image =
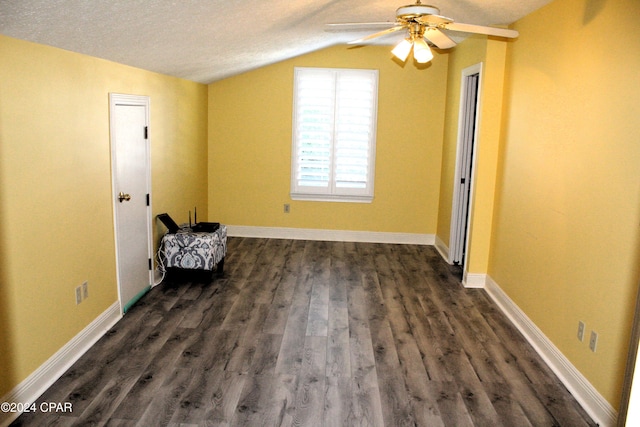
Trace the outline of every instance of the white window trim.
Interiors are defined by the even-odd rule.
[[[318,201],[371,203],[374,197],[375,160],[377,124],[378,78],[378,70],[358,69],[315,68],[303,67],[295,67],[294,72],[294,91],[292,128],[293,126],[292,143],[291,176],[291,190],[290,195],[292,200]],[[336,188],[334,177],[330,178],[329,187],[322,187],[298,186],[297,179],[297,160],[298,146],[296,125],[297,125],[296,87],[299,70],[313,70],[330,72],[334,74],[345,73],[366,73],[374,76],[375,95],[373,101],[371,130],[368,148],[367,183],[366,189]]]

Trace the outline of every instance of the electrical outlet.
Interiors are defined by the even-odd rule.
[[[81,286],[79,286],[75,288],[75,295],[76,303],[77,305],[81,303],[82,301],[82,291]]]
[[[290,213],[290,205],[288,204],[284,204],[284,213]]]
[[[577,334],[577,338],[582,342],[584,339],[585,326],[584,322],[580,321],[579,321]]]
[[[86,281],[81,285],[82,287],[82,298],[83,300],[88,298],[89,297],[88,290],[88,282]]]
[[[596,350],[597,345],[598,335],[595,331],[592,331],[590,336],[589,347],[591,350],[591,351],[595,352]]]

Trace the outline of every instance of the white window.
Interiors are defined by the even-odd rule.
[[[368,202],[373,199],[378,75],[378,70],[295,68],[294,84],[292,172],[291,197],[298,200],[322,200]]]

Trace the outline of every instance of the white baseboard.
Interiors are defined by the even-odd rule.
[[[1,402],[26,403],[33,403],[92,346],[121,318],[120,303],[116,302],[93,321],[59,350],[23,381],[7,394],[0,399]],[[0,412],[0,426],[6,427],[21,414],[11,413]]]
[[[525,337],[547,364],[554,372],[590,416],[601,426],[615,426],[618,415],[614,408],[598,392],[590,383],[514,302],[509,297],[490,276],[487,276],[485,290],[515,326]]]
[[[449,259],[449,249],[447,245],[446,245],[444,241],[442,241],[440,237],[436,235],[435,238],[435,247],[436,249],[444,260],[449,264],[451,264],[450,260]]]
[[[485,288],[488,276],[486,274],[470,273],[464,272],[462,283],[465,288],[475,288],[480,289]]]
[[[402,244],[435,245],[435,235],[427,234],[356,231],[344,230],[334,230],[290,228],[266,227],[227,225],[227,236],[238,237],[271,238],[278,239],[310,240],[329,241],[337,241],[379,243]]]

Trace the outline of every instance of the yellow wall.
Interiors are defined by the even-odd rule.
[[[433,62],[424,69],[417,69],[412,61],[402,66],[392,60],[389,47],[348,48],[341,45],[273,65],[209,85],[209,208],[211,218],[233,225],[395,232],[434,234],[436,230],[446,83],[447,55],[437,54]],[[289,196],[292,122],[293,70],[295,66],[314,67],[371,68],[380,69],[375,188],[375,198],[372,204],[292,201]],[[291,204],[291,213],[283,214],[284,203]]]
[[[478,117],[477,138],[475,144],[475,159],[472,170],[474,182],[470,205],[470,219],[469,238],[466,266],[466,273],[487,273],[490,252],[497,172],[498,156],[500,145],[504,91],[506,50],[509,42],[484,36],[474,36],[466,39],[452,51],[449,67],[446,111],[438,224],[438,237],[445,245],[449,246],[455,170],[457,153],[460,99],[462,71],[471,66],[482,63]]]
[[[151,100],[152,187],[154,213],[169,211],[182,221],[187,220],[187,210],[197,205],[205,216],[207,193],[206,126],[207,86],[160,75],[57,49],[0,36],[0,227],[0,396],[11,390],[117,300],[111,181],[108,92],[148,95]],[[74,288],[85,281],[89,282],[89,298],[79,305],[75,305]]]
[[[506,50],[510,42],[500,40],[488,39],[485,52],[485,58],[483,64],[483,76],[481,84],[481,102],[479,110],[479,119],[478,138],[475,149],[477,153],[473,171],[474,179],[471,209],[471,219],[469,231],[469,250],[466,268],[468,273],[485,273],[488,269],[494,213],[496,183],[498,175],[498,161],[500,145],[504,91]]]
[[[233,225],[433,233],[448,243],[461,69],[484,61],[483,95],[469,272],[488,273],[613,405],[618,405],[634,298],[640,277],[640,152],[637,71],[640,67],[639,5],[638,1],[596,2],[584,0],[557,0],[515,24],[522,36],[513,44],[472,37],[450,54],[437,54],[431,65],[419,71],[410,63],[403,67],[391,60],[387,47],[330,48],[212,84],[208,87],[60,50],[0,36],[0,318],[0,396],[9,391],[116,300],[108,125],[108,92],[150,95],[154,213],[168,211],[179,221],[187,220],[187,211],[197,205],[200,216]],[[375,200],[370,204],[290,201],[290,176],[292,83],[294,66],[377,68],[380,74]],[[579,319],[600,336],[596,354],[575,338]],[[87,279],[91,287],[90,298],[76,307],[72,289]],[[283,214],[282,204],[291,203],[291,214]]]
[[[476,36],[468,38],[451,50],[448,71],[445,116],[445,122],[443,143],[442,168],[437,233],[438,238],[448,247],[450,246],[450,233],[454,183],[457,149],[458,127],[458,119],[460,104],[461,80],[461,73],[465,68],[486,61],[486,52],[487,38],[483,36]]]
[[[632,317],[633,305],[639,282],[640,230],[640,86],[638,77],[640,68],[640,3],[636,0],[597,2],[582,0],[557,0],[518,22],[515,27],[520,33],[519,39],[509,47],[508,60],[509,79],[504,142],[489,273],[495,280],[614,407],[618,406]],[[578,320],[585,321],[588,335],[593,329],[600,335],[597,350],[594,354],[588,347],[588,338],[579,343],[576,336]]]

